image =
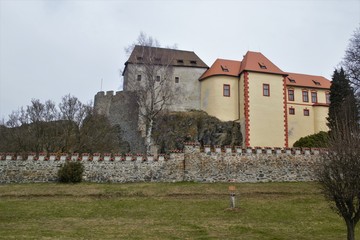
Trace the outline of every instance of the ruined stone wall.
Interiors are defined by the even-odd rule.
[[[129,155],[124,156],[107,154],[90,156],[86,154],[80,156],[76,154],[71,156],[66,155],[46,154],[38,156],[33,155],[23,156],[17,156],[13,154],[0,154],[0,183],[57,182],[57,173],[61,165],[68,161],[81,161],[85,169],[83,180],[90,182],[174,182],[185,181],[208,182],[264,182],[275,181],[279,182],[288,181],[314,181],[314,169],[321,156],[318,149],[300,150],[291,149],[285,150],[227,148],[222,149],[218,147],[211,149],[207,147],[201,151],[199,145],[186,145],[183,152],[174,152],[167,156],[161,155],[157,156]]]
[[[109,120],[112,125],[119,125],[121,130],[120,135],[124,141],[128,143],[129,151],[133,153],[140,152],[144,152],[144,141],[139,130],[139,112],[136,100],[136,95],[132,92],[126,92],[122,91],[114,93],[113,91],[109,91],[105,92],[98,92],[95,96],[94,105],[94,109],[97,113],[105,115]]]

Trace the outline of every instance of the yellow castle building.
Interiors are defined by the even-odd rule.
[[[96,95],[94,107],[97,111],[108,116],[113,124],[117,124],[124,130],[124,138],[134,149],[142,140],[142,135],[138,134],[138,129],[142,129],[139,119],[138,110],[132,103],[131,92],[139,89],[132,89],[128,86],[140,86],[150,79],[144,72],[145,59],[153,60],[152,64],[156,65],[158,70],[154,72],[158,84],[158,79],[167,79],[170,91],[174,93],[174,98],[168,107],[168,111],[178,111],[201,110],[224,121],[234,121],[240,124],[243,137],[242,147],[291,147],[299,138],[309,135],[328,130],[327,121],[329,103],[330,81],[324,77],[295,73],[284,72],[261,53],[250,51],[246,53],[241,61],[233,60],[217,59],[210,68],[192,51],[144,46],[135,46],[129,58],[125,63],[124,75],[124,90],[114,94],[101,92]],[[170,68],[172,74],[165,76],[162,68]]]
[[[299,138],[322,131],[327,131],[326,119],[328,114],[330,81],[324,77],[294,73],[284,72],[262,54],[248,51],[242,61],[217,59],[209,69],[199,78],[200,84],[200,108],[209,114],[225,121],[236,121],[240,123],[243,136],[243,146],[278,147],[290,147]]]

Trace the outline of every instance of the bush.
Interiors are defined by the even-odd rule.
[[[323,131],[321,131],[321,132],[303,137],[296,141],[293,145],[295,147],[310,147],[308,148],[315,147],[324,148],[328,146],[328,133]]]
[[[58,172],[58,177],[60,182],[65,183],[78,183],[82,181],[82,175],[84,171],[84,167],[83,167],[82,163],[78,162],[69,162],[71,161],[67,162],[63,165],[60,168]]]

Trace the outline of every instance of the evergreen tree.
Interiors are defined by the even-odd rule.
[[[330,135],[333,130],[339,127],[337,123],[340,123],[342,118],[346,117],[348,122],[355,123],[358,121],[358,114],[356,101],[353,90],[350,85],[350,83],[342,67],[340,70],[335,69],[332,79],[332,83],[330,89],[330,103],[328,116],[327,121],[328,119],[328,126],[330,130]],[[351,109],[351,111],[348,110]]]

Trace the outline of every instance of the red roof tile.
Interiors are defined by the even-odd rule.
[[[329,89],[331,85],[331,81],[321,76],[308,75],[304,74],[294,73],[287,73],[288,75],[286,79],[286,85],[289,86],[296,86],[316,88]]]
[[[283,75],[286,76],[286,85],[291,86],[295,86],[316,88],[329,89],[332,82],[321,76],[308,75],[304,74],[294,73],[290,73],[284,72],[274,64],[261,53],[248,51],[244,57],[242,61],[231,60],[221,59],[217,59],[207,71],[200,77],[200,81],[212,76],[220,75],[233,76],[238,77],[242,71],[250,71]]]
[[[240,72],[240,73],[246,70],[249,71],[261,72],[266,73],[278,74],[282,75],[286,75],[286,73],[284,72],[274,64],[261,53],[259,52],[254,52],[248,51],[244,57],[241,65]]]
[[[218,75],[222,75],[233,76],[237,77],[239,74],[240,67],[241,63],[240,61],[231,60],[221,59],[216,59],[216,60],[208,70],[204,72],[204,73],[199,79],[200,81],[208,77]]]

